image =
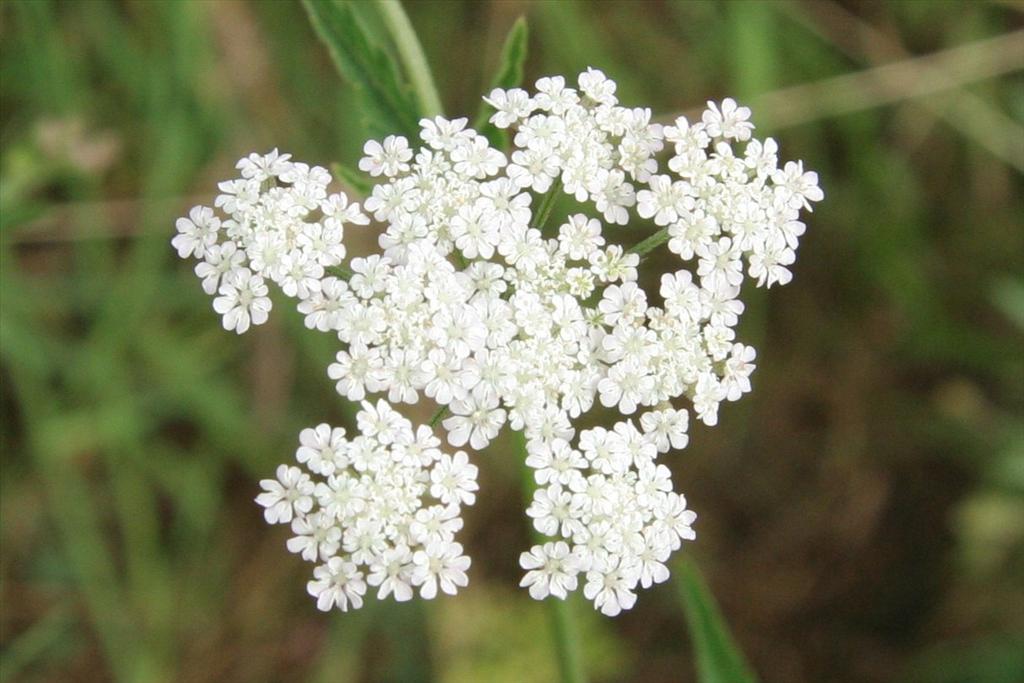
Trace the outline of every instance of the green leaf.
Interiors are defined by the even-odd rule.
[[[339,162],[331,163],[331,169],[334,175],[353,190],[357,191],[363,198],[369,195],[373,186],[366,174]]]
[[[739,648],[732,637],[711,592],[695,564],[685,559],[677,563],[675,569],[677,586],[682,599],[696,660],[698,679],[701,683],[754,683],[756,679]]]
[[[518,17],[507,35],[500,57],[499,67],[489,89],[498,88],[506,89],[518,87],[522,82],[528,46],[528,27],[524,17]],[[508,143],[508,132],[492,126],[488,120],[494,109],[484,101],[474,121],[474,128],[487,136],[493,146],[500,149],[506,148]]]
[[[418,104],[418,112],[421,117],[433,117],[443,115],[442,106],[430,68],[417,35],[399,0],[376,0],[375,5],[385,26],[389,32],[398,51],[398,56],[406,71],[411,89]]]
[[[341,0],[303,0],[303,4],[318,35],[327,46],[338,70],[357,91],[370,134],[381,136],[400,133],[413,138],[418,134],[419,113],[410,88],[402,79],[397,65],[391,56],[375,44],[348,2]]]

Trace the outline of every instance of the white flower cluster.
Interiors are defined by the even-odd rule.
[[[213,302],[214,310],[223,316],[223,327],[241,334],[251,326],[265,323],[272,305],[268,295],[267,278],[277,284],[284,293],[305,303],[330,297],[340,281],[325,274],[325,268],[339,265],[347,255],[342,240],[345,223],[364,225],[370,221],[360,210],[359,204],[350,204],[344,192],[328,195],[327,188],[333,179],[325,168],[290,161],[290,155],[281,155],[275,150],[266,155],[251,154],[237,163],[241,178],[220,183],[215,205],[228,215],[223,221],[210,207],[197,206],[176,223],[178,233],[171,242],[183,259],[192,256],[200,260],[194,268],[205,292],[216,297]]]
[[[803,171],[802,162],[788,162],[779,170],[775,140],[751,140],[750,110],[727,97],[720,105],[710,101],[701,121],[693,123],[681,116],[668,128],[651,123],[651,110],[617,107],[616,84],[599,71],[591,69],[579,76],[579,92],[567,87],[562,77],[539,79],[532,99],[523,89],[494,90],[486,100],[498,111],[490,120],[498,127],[518,126],[509,174],[521,187],[545,193],[556,176],[578,201],[592,200],[608,223],[628,224],[630,207],[640,216],[668,229],[669,249],[687,261],[697,258],[701,287],[726,299],[734,299],[744,278],[742,260],[746,256],[749,274],[759,285],[788,284],[798,242],[805,229],[798,212],[823,198],[816,173]],[[667,141],[675,146],[667,165],[669,173],[660,173],[654,156]],[[734,143],[746,143],[740,154],[733,148]],[[638,181],[642,187],[638,192],[628,179]]]
[[[640,420],[642,431],[637,429],[632,420],[618,422],[611,431],[601,427],[581,431],[577,450],[561,437],[533,443],[526,464],[532,468],[539,487],[527,511],[538,533],[562,539],[535,546],[520,556],[521,567],[528,570],[521,583],[536,600],[551,595],[563,599],[578,586],[578,574],[585,574],[584,593],[604,615],[613,616],[635,604],[637,585],[647,588],[668,578],[667,558],[685,541],[696,538],[691,526],[697,515],[686,508],[686,498],[674,492],[668,467],[656,462],[657,453],[686,446],[687,412],[669,409],[644,413]]]
[[[264,492],[257,497],[268,523],[289,523],[295,536],[287,541],[288,550],[311,562],[319,563],[307,588],[321,610],[359,608],[368,585],[376,587],[378,599],[410,600],[417,587],[422,598],[432,599],[439,590],[451,595],[468,582],[466,572],[471,562],[454,536],[462,527],[461,506],[475,503],[477,469],[462,450],[450,455],[439,450],[440,441],[427,426],[414,426],[381,399],[375,406],[365,401],[356,419],[361,434],[348,441],[344,429],[323,424],[302,431],[296,459],[303,467],[280,465],[275,478],[261,481]]]
[[[751,139],[750,111],[730,99],[710,104],[698,123],[679,117],[671,127],[652,123],[650,110],[619,107],[614,82],[590,68],[572,89],[562,77],[541,78],[533,95],[521,89],[495,90],[485,99],[495,110],[491,123],[515,130],[508,158],[459,119],[422,120],[419,149],[401,135],[366,143],[360,168],[378,180],[364,207],[382,227],[378,254],[352,259],[343,278],[326,273],[343,260],[342,225],[369,221],[343,194],[327,195],[328,173],[274,154],[240,161],[243,179],[224,184],[216,204],[232,216],[221,225],[209,209],[195,208],[174,242],[180,253],[204,259],[196,269],[228,327],[243,332],[249,321],[262,322],[270,305],[263,279],[268,277],[299,302],[307,327],[337,334],[343,347],[327,371],[342,396],[354,401],[385,393],[389,402],[415,404],[424,395],[440,406],[448,444],[483,449],[506,424],[525,435],[529,464],[541,485],[528,512],[538,531],[554,539],[521,557],[531,595],[564,597],[584,572],[584,592],[607,615],[632,606],[636,585],[647,587],[668,577],[664,561],[691,533],[693,514],[673,491],[667,468],[656,463],[657,453],[686,446],[689,414],[679,403],[685,400],[702,423],[716,425],[719,405],[749,392],[755,349],[736,341],[734,328],[745,308],[738,295],[747,276],[758,285],[786,284],[804,226],[798,213],[823,197],[814,174],[795,161],[778,168],[776,142]],[[663,242],[689,266],[662,275],[655,301],[637,283],[641,255]],[[628,417],[641,411],[639,430],[631,419],[577,434],[574,423],[598,404]],[[628,250],[606,242],[602,224],[655,225]],[[553,200],[564,192],[584,208],[547,224]],[[357,510],[346,523],[355,527],[374,516]],[[328,583],[343,568],[318,569]],[[671,150],[664,170],[657,157],[667,146]]]

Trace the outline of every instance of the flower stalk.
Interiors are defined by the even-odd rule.
[[[560,177],[554,180],[551,187],[546,193],[542,195],[539,202],[533,227],[542,231],[548,220],[556,202],[558,196],[562,190],[562,181]]]
[[[659,230],[643,240],[629,248],[626,252],[637,254],[642,257],[661,245],[668,241],[670,237],[668,227]]]

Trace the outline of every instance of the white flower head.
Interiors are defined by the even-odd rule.
[[[521,433],[536,489],[525,513],[543,540],[521,555],[522,584],[536,600],[580,590],[609,617],[633,607],[638,591],[667,580],[669,555],[694,538],[694,514],[674,488],[663,455],[688,446],[690,419],[716,426],[721,402],[738,400],[751,390],[757,351],[737,337],[745,287],[790,283],[800,239],[807,229],[801,215],[824,197],[816,173],[782,157],[776,140],[755,140],[750,109],[729,98],[710,103],[697,121],[681,117],[663,127],[649,108],[620,106],[614,80],[590,67],[574,81],[558,76],[541,77],[532,88],[495,88],[483,99],[493,110],[489,123],[508,130],[509,150],[498,150],[465,119],[423,118],[417,141],[394,135],[366,142],[358,165],[373,181],[363,203],[331,188],[331,173],[274,150],[239,160],[239,177],[221,183],[212,208],[196,207],[177,222],[172,245],[181,258],[196,258],[195,272],[226,328],[240,333],[269,319],[272,289],[294,300],[307,328],[329,333],[338,345],[326,372],[341,397],[361,404],[349,431],[325,423],[301,431],[294,465],[282,465],[257,498],[267,522],[291,524],[287,550],[316,565],[308,589],[321,609],[360,607],[368,586],[382,599],[433,598],[465,587],[470,560],[456,539],[463,526],[462,511],[480,496],[477,468],[464,448],[480,451],[501,438],[504,426]],[[350,258],[346,230],[371,224],[379,251]],[[432,426],[415,425],[392,406],[417,404],[426,399]],[[665,260],[644,258],[650,250],[667,242],[668,272],[650,272]]]

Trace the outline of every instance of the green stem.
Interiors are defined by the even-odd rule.
[[[669,240],[669,235],[668,228],[666,227],[649,236],[643,240],[627,250],[627,253],[634,253],[643,256]]]
[[[325,267],[325,272],[330,275],[332,275],[346,281],[350,280],[353,275],[353,272],[345,266],[340,265]]]
[[[447,406],[441,406],[430,420],[429,425],[431,428],[435,427],[446,414],[447,414],[448,410]]]
[[[558,659],[559,669],[563,683],[585,683],[586,679],[582,664],[582,659],[579,646],[579,638],[577,626],[573,619],[569,602],[553,598],[547,600]]]
[[[585,683],[586,679],[581,654],[579,633],[576,622],[572,618],[570,603],[556,598],[549,598],[545,601],[548,606],[551,622],[555,653],[558,661],[561,683]],[[536,486],[532,469],[525,465],[527,454],[525,437],[523,431],[514,431],[511,438],[515,454],[523,464],[523,493],[528,505],[532,499]],[[549,539],[536,531],[531,522],[531,536],[536,543],[542,544]]]
[[[377,0],[381,18],[392,38],[398,51],[399,57],[406,71],[418,102],[421,115],[428,117],[440,115],[443,111],[439,95],[431,74],[430,68],[417,35],[399,0]]]
[[[561,192],[562,188],[562,182],[560,177],[555,180],[550,188],[540,199],[534,222],[533,227],[539,230],[542,230],[551,214],[558,196]]]

